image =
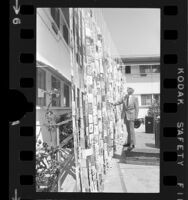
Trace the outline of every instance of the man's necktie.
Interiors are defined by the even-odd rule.
[[[127,107],[129,104],[129,96],[128,94],[127,101]]]

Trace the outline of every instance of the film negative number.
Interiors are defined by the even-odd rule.
[[[15,5],[13,5],[13,9],[16,15],[18,15],[20,11],[20,7],[18,1],[19,0],[15,0]],[[13,21],[12,21],[14,25],[21,24],[21,19],[17,17],[13,18]]]
[[[21,24],[21,19],[19,18],[14,18],[12,22],[13,22],[14,26],[15,25]]]

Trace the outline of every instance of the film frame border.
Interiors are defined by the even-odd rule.
[[[150,199],[154,197],[157,199],[162,199],[166,197],[173,199],[185,199],[185,167],[186,161],[184,156],[184,166],[178,166],[178,155],[182,154],[186,155],[187,149],[177,138],[178,133],[183,132],[184,145],[188,138],[185,136],[186,124],[186,108],[185,103],[181,106],[181,100],[176,99],[178,92],[184,93],[184,101],[187,95],[185,92],[186,70],[186,33],[186,29],[182,24],[186,25],[186,1],[177,1],[173,0],[163,1],[147,1],[143,0],[142,2],[130,1],[125,2],[117,1],[106,2],[97,0],[84,2],[85,1],[64,1],[63,4],[60,0],[52,1],[45,1],[40,0],[36,2],[30,0],[20,1],[20,13],[16,14],[12,8],[16,1],[10,1],[10,32],[12,32],[10,40],[10,47],[14,47],[10,52],[10,89],[15,89],[21,91],[26,97],[31,106],[23,119],[20,119],[20,124],[10,127],[9,139],[10,141],[10,163],[13,167],[9,167],[10,173],[10,197],[16,198],[16,196],[26,200],[37,199],[52,199],[73,198],[77,197],[82,198],[100,198],[112,198],[116,197],[120,198],[139,199]],[[160,137],[161,150],[160,157],[160,193],[156,194],[142,193],[111,194],[79,193],[37,193],[35,189],[35,185],[34,181],[35,177],[35,146],[35,112],[34,108],[35,100],[36,68],[35,64],[36,46],[36,7],[121,7],[129,8],[161,8],[161,64],[162,68],[161,73],[161,112],[162,110],[160,132],[162,133]],[[26,130],[30,133],[26,136],[24,134]],[[21,19],[16,24],[15,18]],[[182,70],[177,68],[184,68]],[[177,146],[182,145],[183,147]]]

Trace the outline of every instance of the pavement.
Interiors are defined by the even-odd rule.
[[[158,148],[155,148],[155,138],[154,134],[145,133],[145,126],[141,124],[141,128],[135,129],[136,135],[136,148],[129,152],[128,153],[127,149],[122,147],[126,139],[126,134],[120,136],[117,141],[116,150],[109,169],[107,174],[105,178],[104,187],[104,191],[102,192],[109,193],[111,192],[114,193],[159,193],[160,181],[159,182],[160,174],[160,165],[159,167],[160,158],[159,154],[160,152]]]

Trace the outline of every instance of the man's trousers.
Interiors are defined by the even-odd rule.
[[[135,135],[134,124],[134,120],[127,120],[126,115],[124,121],[124,122],[126,126],[128,135],[127,142],[127,144],[132,145],[134,145],[135,147],[136,141]]]

